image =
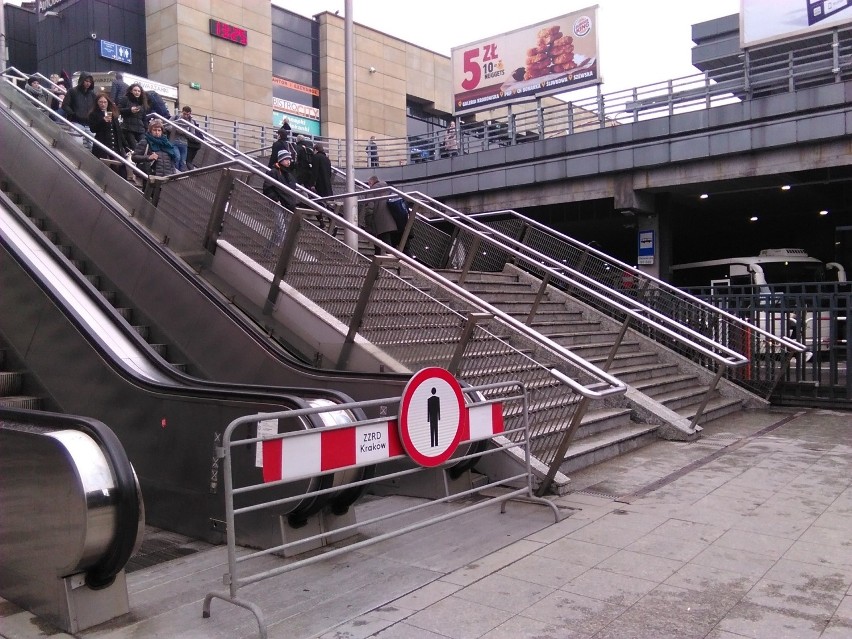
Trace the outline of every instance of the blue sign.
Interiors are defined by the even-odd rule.
[[[653,230],[644,230],[639,232],[638,237],[638,265],[650,265],[654,264],[655,248],[655,235]]]
[[[100,40],[100,56],[112,60],[127,64],[132,64],[132,49],[128,47],[103,40]]]

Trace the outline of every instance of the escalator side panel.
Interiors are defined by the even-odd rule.
[[[256,412],[281,410],[283,406],[252,401],[225,400],[201,396],[189,397],[163,391],[147,390],[120,375],[91,344],[70,319],[53,302],[3,246],[0,252],[0,286],[5,300],[0,315],[0,332],[8,346],[27,363],[32,373],[63,411],[87,415],[109,424],[119,438],[136,470],[148,508],[148,519],[151,524],[214,542],[222,541],[221,532],[211,528],[211,521],[224,519],[221,473],[213,453],[227,424],[238,417]],[[254,450],[247,450],[238,462],[247,474],[261,476],[253,461]]]
[[[337,374],[317,369],[300,368],[284,360],[279,350],[257,331],[251,332],[222,309],[222,296],[201,289],[194,273],[185,265],[167,260],[156,246],[140,240],[140,231],[134,224],[104,205],[102,199],[46,149],[40,148],[27,138],[23,144],[15,126],[0,115],[0,147],[10,142],[21,162],[3,167],[13,181],[85,255],[98,270],[104,273],[141,313],[155,323],[166,339],[191,361],[191,367],[212,379],[229,382],[327,388],[339,391],[357,400],[367,400],[399,394],[407,380],[402,376],[379,375],[375,376]],[[144,216],[154,215],[149,209],[145,209]]]

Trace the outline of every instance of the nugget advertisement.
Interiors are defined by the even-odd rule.
[[[453,48],[451,53],[453,74],[455,114],[491,108],[511,102],[531,100],[540,96],[564,92],[579,87],[600,82],[597,55],[597,5],[589,8],[476,42]]]

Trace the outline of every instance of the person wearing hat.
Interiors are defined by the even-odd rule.
[[[285,149],[279,151],[277,155],[277,161],[273,167],[267,171],[267,176],[276,181],[265,180],[262,191],[265,196],[291,211],[295,208],[298,200],[295,196],[280,187],[276,182],[293,190],[297,189],[297,184],[291,168],[293,158],[291,152]],[[280,244],[283,237],[286,224],[285,213],[276,207],[275,214],[275,227],[264,251],[264,257],[270,257],[272,250]]]
[[[267,171],[267,176],[289,188],[295,190],[297,185],[292,169],[292,164],[293,158],[290,151],[283,149],[278,152],[276,164]],[[297,201],[295,197],[272,182],[266,181],[263,187],[263,194],[290,210],[295,208]]]
[[[38,79],[36,76],[30,76],[27,80],[24,88],[27,94],[28,94],[46,106],[50,106],[51,98],[47,92],[42,88]]]
[[[271,150],[268,164],[269,168],[273,168],[278,160],[278,153],[282,150],[288,150],[293,154],[293,149],[291,148],[289,123],[285,123],[277,132],[278,137],[273,144]]]

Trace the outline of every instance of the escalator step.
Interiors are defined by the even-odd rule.
[[[8,408],[39,410],[41,407],[41,401],[38,397],[24,396],[8,396],[6,397],[0,397],[0,406]]]
[[[168,346],[165,344],[150,344],[151,348],[159,355],[163,358],[167,360]]]
[[[22,386],[23,374],[19,372],[7,371],[0,371],[0,396],[5,396],[12,395],[19,392]]]

